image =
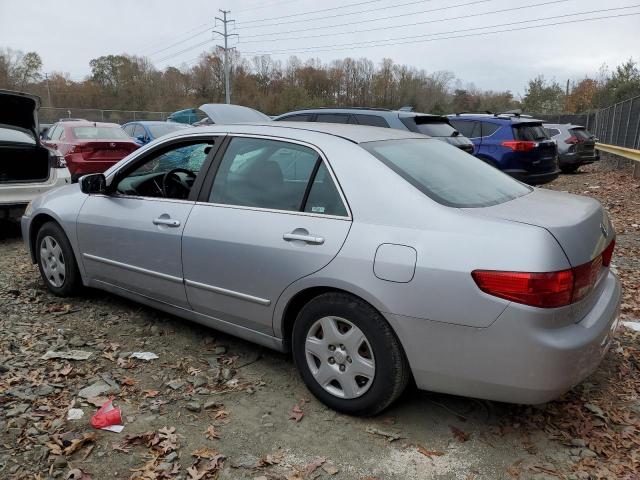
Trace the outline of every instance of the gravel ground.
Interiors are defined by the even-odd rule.
[[[178,478],[265,479],[473,479],[640,478],[640,423],[638,334],[622,328],[603,364],[591,378],[557,401],[542,406],[524,407],[410,390],[392,408],[374,419],[359,419],[337,414],[313,399],[302,383],[289,357],[111,295],[91,290],[72,300],[53,297],[45,289],[22,244],[15,224],[0,226],[0,478],[147,479]],[[624,320],[639,320],[638,290],[640,283],[640,183],[626,171],[609,171],[591,166],[583,173],[559,177],[549,188],[596,196],[610,209],[619,237],[614,262],[626,288],[622,312]],[[89,419],[110,395],[122,410],[124,429],[120,434],[91,428]],[[80,350],[91,354],[86,360],[42,359],[46,351]],[[159,358],[150,360],[130,358],[131,352],[154,352]],[[67,420],[70,408],[84,412],[79,420]]]

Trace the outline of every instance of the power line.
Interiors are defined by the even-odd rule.
[[[331,33],[331,36],[352,34],[383,30],[435,23],[452,20],[464,19],[488,15],[498,13],[513,11],[554,4],[565,3],[572,0],[554,0],[535,4],[530,4],[522,6],[496,10],[491,11],[445,18],[422,21],[398,25],[389,25],[373,28]],[[308,38],[323,38],[328,35],[313,35],[294,37],[285,37],[272,39],[254,40],[245,41],[242,43],[258,43],[279,41],[292,40],[298,40]],[[373,21],[386,20],[390,18],[395,18],[403,16],[413,15],[415,14],[403,14],[392,17],[387,17],[382,19],[368,20]],[[303,29],[307,31],[326,27]],[[434,10],[428,10],[420,13],[425,13]],[[352,22],[351,24],[356,23],[365,23],[363,22]],[[282,32],[285,33],[294,33],[292,32]],[[470,2],[471,4],[479,2]],[[470,5],[468,3],[461,5]],[[256,36],[247,36],[251,38]]]
[[[139,50],[144,53],[148,51],[156,48],[160,45],[163,45],[168,42],[181,38],[186,34],[187,35],[209,24],[210,23],[203,23],[191,29],[181,33],[180,35],[174,36],[169,39],[159,42],[155,42],[144,47]]]
[[[156,60],[157,63],[161,63],[187,52],[204,45],[214,42],[215,39],[209,39],[194,45],[192,45],[184,49],[177,52],[175,52],[162,58]]]
[[[566,15],[555,15],[551,17],[536,18],[517,22],[511,22],[457,30],[452,30],[445,32],[431,33],[401,37],[396,37],[379,40],[371,40],[360,42],[341,43],[330,45],[318,45],[310,47],[278,50],[269,53],[305,52],[310,51],[314,52],[335,50],[334,47],[363,48],[370,46],[402,45],[408,43],[418,43],[424,40],[417,40],[419,39],[441,35],[447,35],[453,33],[460,33],[489,28],[494,28],[534,22],[540,22],[546,20],[551,20],[556,18],[571,17],[578,15],[583,15],[629,9],[638,7],[640,4],[624,7],[610,8],[565,14]],[[542,26],[561,25],[568,23],[575,23],[585,21],[636,15],[640,15],[640,11],[635,13],[593,18],[594,19],[576,19],[566,22],[546,24]],[[501,33],[499,32],[483,32],[470,35],[463,35],[459,37],[443,37],[446,38],[456,38],[493,33]],[[534,28],[538,26],[522,27],[523,30]],[[434,41],[438,39],[425,40],[426,41]],[[244,52],[254,54],[259,52]],[[379,43],[381,45],[368,45]],[[411,40],[397,42],[399,40],[407,40]],[[503,30],[506,31],[514,31],[512,30]]]
[[[259,6],[251,7],[239,10],[236,11],[236,14],[239,13],[261,9],[275,6],[284,4],[293,3],[301,0],[284,0],[284,1],[269,3],[271,4],[264,4]]]
[[[172,48],[175,46],[182,44],[188,41],[205,33],[210,31],[210,27],[209,27],[204,30],[201,31],[178,42],[172,44],[166,47],[148,54],[146,55],[152,57],[157,54],[163,52]]]
[[[239,30],[253,28],[254,24],[244,28],[242,25],[244,25],[275,20],[278,20],[275,23],[267,25],[257,25],[261,27],[281,26],[282,20],[285,19],[329,11],[337,10],[351,7],[380,2],[381,0],[369,0],[350,4],[345,4],[337,7],[333,7],[325,9],[282,16],[252,21],[239,22],[240,25]],[[386,6],[365,10],[361,10],[354,12],[345,12],[328,16],[307,19],[293,20],[287,20],[286,24],[308,22],[312,21],[364,13],[368,13],[381,10],[387,10],[392,7]],[[433,0],[415,0],[407,3],[393,5],[393,8],[396,8],[421,3],[430,2]]]

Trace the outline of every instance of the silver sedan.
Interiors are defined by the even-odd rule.
[[[418,134],[389,129],[331,124],[281,124],[225,125],[179,131],[137,150],[105,173],[86,176],[80,182],[42,195],[31,203],[21,223],[25,242],[49,290],[60,296],[76,294],[82,286],[102,289],[280,351],[290,351],[308,388],[326,405],[349,414],[372,415],[392,404],[412,378],[420,389],[516,403],[538,403],[553,399],[583,380],[600,363],[615,331],[621,292],[619,281],[609,267],[616,237],[607,214],[595,199],[528,187],[450,145]]]

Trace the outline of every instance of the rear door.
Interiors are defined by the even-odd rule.
[[[466,120],[455,118],[449,118],[449,121],[452,126],[464,136],[468,138],[474,144],[474,149],[473,154],[476,155],[479,153],[482,143],[480,122],[473,120]]]
[[[293,282],[322,268],[334,258],[346,239],[351,223],[346,203],[337,187],[326,161],[313,146],[285,140],[238,136],[231,138],[224,152],[220,152],[199,199],[192,211],[183,234],[182,259],[188,301],[196,312],[272,335],[272,314],[276,301],[285,288]]]
[[[576,145],[576,149],[580,157],[586,158],[595,156],[595,140],[594,136],[589,133],[585,128],[581,127],[577,127],[569,129],[571,135],[575,137],[577,141]]]

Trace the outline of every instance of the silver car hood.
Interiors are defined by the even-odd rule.
[[[272,122],[271,118],[260,112],[251,108],[238,105],[222,104],[203,104],[198,108],[203,112],[216,124],[232,124],[243,123],[266,122]]]
[[[578,266],[591,260],[601,253],[615,235],[608,216],[598,201],[592,198],[549,190],[536,188],[532,193],[498,205],[481,208],[469,208],[464,210],[470,213],[538,226],[546,229],[553,235],[562,247],[572,266]],[[516,243],[519,239],[513,239]]]

